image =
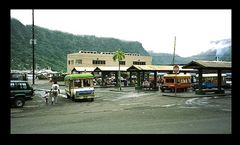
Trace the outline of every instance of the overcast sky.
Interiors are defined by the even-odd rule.
[[[98,37],[110,37],[130,41],[139,41],[147,51],[151,50],[160,53],[173,53],[174,47],[174,36],[176,36],[176,54],[185,57],[194,55],[207,50],[207,49],[211,48],[210,41],[225,39],[231,39],[231,10],[226,9],[212,10],[136,10],[90,10],[38,10],[34,10],[34,21],[35,25],[53,30],[57,30],[79,35],[94,35]],[[32,25],[32,10],[11,10],[11,16],[21,21],[25,25]]]

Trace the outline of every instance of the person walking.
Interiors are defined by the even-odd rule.
[[[54,82],[51,88],[51,93],[52,91],[51,96],[54,97],[50,100],[52,100],[52,104],[55,103],[57,103],[58,99],[58,96],[60,92],[59,86],[57,82],[58,81],[54,81]]]
[[[48,105],[48,104],[50,93],[49,91],[45,91],[44,97],[45,99],[46,104]]]

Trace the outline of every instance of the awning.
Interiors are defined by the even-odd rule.
[[[74,67],[72,71],[73,73],[73,71],[80,72],[93,72],[96,67]]]
[[[164,72],[168,72],[173,71],[173,66],[166,66],[150,65],[133,65],[126,70],[128,71],[153,71]],[[183,66],[179,66],[179,71],[182,72],[195,72],[198,70],[190,69],[185,69],[181,67]]]
[[[114,67],[116,66],[108,67],[104,66],[100,66],[98,67],[97,67],[93,70],[95,71],[99,71],[97,72],[101,71],[102,72],[103,71],[114,72],[119,70],[119,67],[118,66]],[[127,70],[129,67],[120,66],[120,71],[127,71]]]

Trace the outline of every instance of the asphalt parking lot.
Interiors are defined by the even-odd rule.
[[[42,81],[44,82],[37,82],[34,88],[36,89],[34,99],[26,102],[24,108],[11,108],[11,134],[33,134],[37,133],[44,134],[231,134],[231,121],[232,117],[231,102],[231,94],[223,96],[214,95],[210,96],[194,96],[194,92],[182,93],[177,93],[179,97],[174,97],[174,94],[167,96],[163,93],[159,91],[138,91],[131,87],[125,87],[120,91],[116,88],[96,88],[96,97],[94,102],[74,102],[66,98],[64,90],[64,85],[60,83],[61,94],[58,103],[53,105],[46,105],[42,96],[45,90],[50,88],[51,83]]]

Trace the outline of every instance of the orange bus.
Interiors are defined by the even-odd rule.
[[[177,90],[179,90],[186,91],[187,89],[192,87],[191,80],[191,75],[189,74],[165,74],[163,77],[163,82],[160,87],[161,91],[164,92],[166,90],[171,90],[169,91],[174,92],[175,90],[175,86]]]

